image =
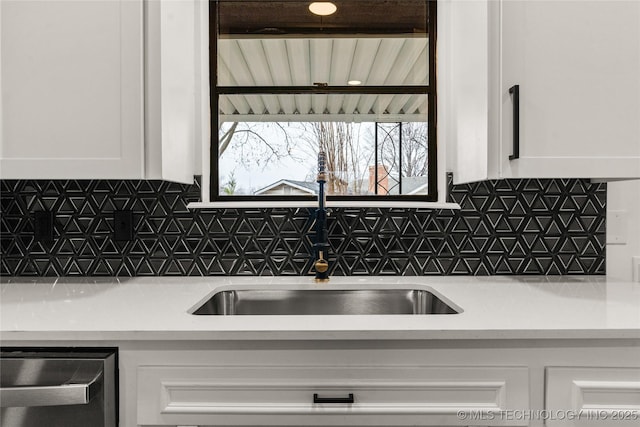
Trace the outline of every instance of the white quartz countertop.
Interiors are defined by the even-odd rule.
[[[625,282],[602,276],[529,276],[427,277],[335,277],[327,284],[314,284],[311,277],[246,277],[76,278],[2,278],[0,298],[0,339],[4,341],[188,340],[355,339],[583,339],[640,339],[640,283]],[[252,288],[258,286],[301,288],[359,288],[378,287],[404,288],[415,286],[431,288],[442,299],[463,310],[460,314],[450,315],[250,316],[195,316],[189,312],[218,290],[234,287]]]

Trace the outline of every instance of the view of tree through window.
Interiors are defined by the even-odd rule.
[[[225,200],[314,198],[317,193],[317,154],[323,150],[327,157],[327,194],[329,198],[416,198],[433,201],[435,194],[435,130],[428,126],[434,115],[429,106],[434,105],[433,50],[429,43],[430,16],[436,7],[425,0],[336,1],[337,11],[329,16],[316,16],[307,10],[310,2],[290,1],[219,1],[213,3],[212,23],[217,35],[215,50],[215,98],[211,104],[219,111],[213,122],[218,131],[212,143],[212,200]]]
[[[266,123],[262,122],[224,123],[220,129],[220,189],[222,195],[314,195],[316,190],[317,160],[318,151],[322,149],[327,155],[327,194],[332,195],[370,195],[427,194],[427,123],[406,122],[384,123],[305,122]],[[378,170],[373,165],[378,151]],[[378,147],[376,151],[376,130],[378,134]]]

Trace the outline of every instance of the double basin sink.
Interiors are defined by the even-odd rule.
[[[414,288],[408,289],[263,289],[241,289],[223,290],[216,293],[192,311],[193,315],[415,315],[458,314],[461,310],[456,309],[429,290]]]

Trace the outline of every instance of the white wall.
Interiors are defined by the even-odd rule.
[[[612,182],[607,184],[607,236],[606,257],[607,261],[606,270],[608,276],[629,280],[640,281],[640,180]]]

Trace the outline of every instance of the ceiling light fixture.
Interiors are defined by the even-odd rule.
[[[349,80],[348,83],[348,85],[357,86],[355,85],[360,85],[363,83],[359,80]]]
[[[317,15],[323,16],[327,16],[332,14],[336,12],[337,6],[330,2],[313,2],[308,7],[311,12]]]

